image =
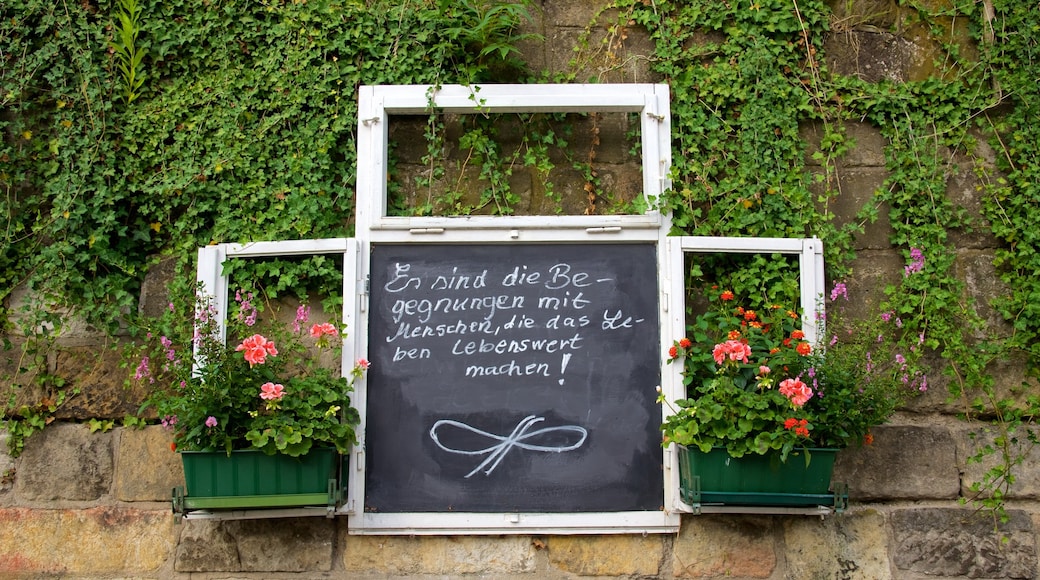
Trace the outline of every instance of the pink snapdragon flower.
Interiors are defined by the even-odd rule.
[[[925,260],[922,249],[916,248],[911,248],[910,253],[911,263],[904,268],[904,276],[907,277],[915,273],[922,271],[925,264]]]
[[[155,382],[154,378],[151,376],[150,367],[150,360],[148,356],[144,356],[137,367],[134,376],[135,380],[141,380],[147,377],[151,383]]]
[[[301,328],[300,324],[305,324],[309,320],[310,308],[309,306],[301,305],[297,309],[296,316],[293,325],[294,332],[299,333]]]
[[[842,297],[846,300],[848,300],[848,292],[846,284],[841,282],[836,282],[832,290],[829,298],[833,301],[837,300],[838,297]]]

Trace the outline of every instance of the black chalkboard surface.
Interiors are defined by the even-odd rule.
[[[651,244],[375,245],[371,251],[368,396],[367,401],[365,510],[381,512],[511,512],[548,513],[660,510],[663,504],[662,452],[660,442],[661,410],[655,400],[661,365],[656,247]]]

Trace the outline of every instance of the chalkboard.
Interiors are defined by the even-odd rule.
[[[367,380],[365,511],[386,513],[491,512],[563,513],[661,510],[664,502],[660,434],[661,410],[655,399],[661,368],[657,248],[651,243],[613,244],[375,244],[371,249],[368,351],[372,363]]]

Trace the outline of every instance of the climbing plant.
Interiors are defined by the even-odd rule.
[[[977,462],[996,452],[1000,461],[975,486],[980,501],[1000,512],[1014,476],[1011,467],[1022,460],[1023,429],[1039,409],[1036,396],[1002,392],[993,382],[992,363],[1024,352],[1027,377],[1036,377],[1039,361],[1036,240],[1026,220],[1038,200],[1035,161],[1038,157],[1036,126],[1026,120],[1037,116],[1037,35],[1040,12],[1035,2],[953,2],[941,4],[905,0],[896,3],[898,26],[921,31],[936,48],[929,73],[919,80],[872,82],[830,73],[823,64],[823,41],[831,21],[829,6],[809,0],[764,0],[753,2],[616,2],[620,15],[610,38],[632,22],[646,26],[656,44],[652,67],[672,85],[675,138],[672,192],[664,201],[679,232],[698,235],[777,236],[820,236],[828,249],[829,276],[837,280],[849,273],[855,239],[864,224],[883,218],[892,226],[891,245],[904,251],[905,274],[885,288],[880,308],[902,322],[904,344],[918,356],[935,355],[945,373],[950,395],[963,401],[966,417],[990,419],[996,427],[994,443],[982,442]],[[870,122],[885,136],[887,179],[855,219],[840,224],[829,208],[839,195],[835,165],[852,146],[842,128],[845,121]],[[958,271],[955,235],[987,226],[1005,245],[994,260],[1008,291],[992,301],[1012,326],[1011,336],[1001,336],[986,326]],[[949,197],[951,176],[977,171],[986,224],[972,217]],[[705,275],[730,280],[769,279],[759,260],[721,265]],[[807,167],[804,128],[817,128],[819,145],[809,158],[820,168]],[[979,135],[987,135],[997,155],[996,169],[980,153]]]
[[[163,256],[175,256],[177,273],[170,295],[183,312],[191,312],[193,262],[196,248],[211,243],[351,235],[354,204],[356,88],[363,84],[473,83],[523,77],[516,47],[518,25],[528,17],[529,3],[494,0],[86,0],[79,2],[12,0],[0,4],[0,216],[0,321],[12,337],[60,329],[35,323],[40,317],[79,318],[109,333],[138,332],[137,301],[145,271]],[[235,275],[276,281],[263,286],[268,296],[312,291],[331,265],[318,259],[276,262],[257,261],[239,266]],[[24,386],[35,368],[17,366],[2,368],[4,386]],[[23,355],[31,341],[7,341],[6,360],[37,360]],[[38,400],[4,409],[18,421]],[[29,298],[15,301],[12,292],[20,287]]]
[[[1001,507],[1015,479],[1016,467],[1021,464],[1038,441],[1033,427],[1040,410],[1036,386],[1040,372],[1040,237],[1035,226],[1036,208],[1040,202],[1040,128],[1035,121],[1040,115],[1040,3],[1000,1],[993,3],[993,12],[982,11],[978,33],[987,80],[992,88],[990,106],[980,111],[976,122],[989,138],[989,144],[996,153],[997,173],[980,166],[978,172],[985,185],[983,189],[983,211],[993,234],[1005,244],[997,250],[995,264],[1008,292],[993,299],[992,304],[1011,325],[1011,333],[998,346],[995,355],[1005,358],[1011,353],[1024,353],[1031,383],[1024,382],[1020,388],[1001,393],[992,384],[984,383],[972,401],[974,413],[990,418],[996,433],[991,443],[983,442],[973,460],[980,461],[993,452],[1000,458],[972,488],[985,505]]]
[[[644,26],[654,44],[649,66],[670,85],[673,141],[672,191],[657,202],[672,214],[675,234],[740,236],[818,236],[824,240],[831,279],[852,275],[855,241],[869,221],[884,220],[891,226],[891,242],[904,256],[906,272],[885,289],[879,307],[900,317],[907,347],[934,359],[968,418],[987,420],[996,428],[975,459],[1000,458],[975,487],[982,503],[1001,510],[1040,404],[1035,392],[1040,362],[1040,236],[1032,223],[1040,196],[1040,47],[1040,5],[1034,0],[899,0],[892,3],[900,27],[912,28],[935,47],[920,79],[871,82],[827,70],[824,51],[826,35],[848,32],[823,0],[614,0],[594,15],[605,34],[579,36],[572,70],[546,73],[541,80],[598,82],[626,65],[619,55],[632,28]],[[0,204],[7,219],[0,231],[0,304],[10,305],[12,289],[25,285],[34,298],[23,313],[3,312],[3,320],[21,323],[27,334],[55,331],[50,319],[61,306],[114,333],[133,316],[143,273],[159,255],[181,255],[181,281],[197,246],[213,242],[350,235],[353,209],[355,89],[360,84],[516,82],[530,80],[520,64],[518,25],[528,16],[529,3],[492,0],[86,0],[78,3],[10,0],[0,7]],[[582,174],[590,213],[602,211],[606,195],[594,162],[599,137],[590,138],[588,150],[554,157],[549,152],[579,139],[562,119],[513,119],[522,128],[512,149],[502,149],[500,126],[477,115],[467,120],[455,142],[467,154],[445,158],[445,119],[431,111],[417,197],[411,205],[396,191],[393,212],[511,213],[516,203],[509,172],[518,168],[546,175],[565,167]],[[838,165],[853,144],[843,127],[852,122],[868,122],[885,137],[888,178],[854,218],[837,219]],[[995,334],[978,313],[985,305],[972,303],[956,258],[957,235],[987,229],[1000,244],[993,266],[1007,289],[989,303],[1008,323],[1008,331]],[[777,301],[793,292],[781,261],[755,258],[738,264],[724,258],[698,265],[693,278],[724,277],[735,289]],[[308,284],[335,268],[329,263],[299,260],[244,264],[235,275],[277,280],[263,287],[272,295],[313,290]],[[951,177],[969,174],[978,182],[982,216],[973,216],[949,197]],[[997,386],[991,371],[994,360],[1023,360],[1023,385]],[[454,185],[468,170],[487,188],[469,199]],[[177,281],[172,295],[190,301],[192,285]],[[558,206],[557,192],[541,191]],[[597,118],[582,125],[598,131]]]
[[[359,84],[477,82],[518,69],[513,31],[527,14],[525,5],[491,0],[376,2],[322,0],[294,1],[103,0],[72,3],[14,0],[0,8],[0,126],[3,130],[0,204],[8,217],[0,252],[0,300],[22,282],[51,300],[72,306],[91,322],[114,329],[121,313],[131,313],[143,272],[155,257],[167,251],[190,258],[194,248],[211,242],[349,235],[353,209],[355,90]]]
[[[618,26],[637,24],[647,27],[654,42],[653,69],[667,80],[672,90],[673,165],[673,190],[661,203],[671,213],[675,230],[688,235],[783,237],[819,236],[827,241],[828,261],[841,269],[858,225],[836,226],[827,207],[838,191],[807,171],[805,139],[801,131],[810,122],[822,128],[823,144],[817,154],[823,161],[845,150],[838,113],[826,105],[828,87],[821,81],[827,74],[820,57],[829,11],[823,1],[774,0],[759,2],[618,2],[623,12]],[[748,294],[795,302],[797,290],[789,285],[775,292],[748,287]],[[734,266],[731,260],[717,263],[724,269]],[[724,271],[714,267],[716,281]]]

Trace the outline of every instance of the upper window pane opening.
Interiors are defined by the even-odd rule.
[[[596,111],[585,113],[486,113],[475,109],[473,114],[433,111],[423,115],[389,115],[388,216],[489,216],[640,215],[645,213],[639,118],[638,113]]]

